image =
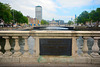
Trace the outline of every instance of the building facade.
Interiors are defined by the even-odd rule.
[[[55,26],[58,25],[58,21],[57,23],[54,19],[54,17],[51,22],[49,22],[50,27],[51,26]]]
[[[37,18],[33,18],[29,16],[27,16],[28,20],[28,24],[31,26],[39,26],[40,24],[38,19]]]
[[[39,20],[36,18],[34,18],[33,23],[34,21],[34,26],[40,26]]]
[[[48,21],[50,26],[54,26],[55,24],[55,26],[60,25],[65,25],[64,22],[64,20],[54,20],[54,19],[53,17],[52,21]]]
[[[34,21],[34,19],[29,16],[27,16],[28,20],[28,24],[32,26],[34,25],[33,19]]]
[[[64,20],[56,20],[54,21],[58,23],[58,25],[64,25]]]
[[[42,7],[40,6],[36,6],[35,9],[35,19],[36,17],[39,21],[40,23],[42,19]]]

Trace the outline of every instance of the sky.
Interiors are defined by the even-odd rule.
[[[100,8],[100,0],[0,0],[0,2],[9,4],[10,6],[11,4],[12,9],[14,9],[22,12],[24,14],[22,15],[33,17],[31,18],[35,18],[35,6],[42,6],[42,19],[49,20],[51,21],[54,17],[55,20],[65,20],[63,21],[67,22],[72,19],[73,20],[75,19],[75,15],[78,16],[84,11],[86,11],[90,12],[92,10],[96,10],[96,8]]]

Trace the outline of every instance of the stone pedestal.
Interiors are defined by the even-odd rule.
[[[38,63],[38,58],[34,57],[29,57],[31,56],[27,57],[21,57],[20,60],[21,63]]]
[[[91,58],[87,57],[75,57],[61,56],[52,56],[54,57],[50,56],[41,56],[38,58],[38,62],[41,63],[63,63],[76,64],[91,64]]]
[[[98,58],[91,58],[91,63],[94,64],[100,64],[100,57]]]
[[[0,63],[12,63],[12,57],[10,55],[9,57],[7,56],[0,58]]]
[[[76,57],[74,61],[74,63],[83,64],[91,64],[91,57]]]

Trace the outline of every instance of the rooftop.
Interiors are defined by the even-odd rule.
[[[35,7],[42,7],[38,5],[38,6]]]

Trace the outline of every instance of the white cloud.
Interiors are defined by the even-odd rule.
[[[100,0],[93,0],[93,5],[100,5]]]
[[[44,12],[45,11],[46,11],[50,13],[52,12],[56,12],[56,8],[60,8],[51,0],[0,0],[0,2],[7,3],[9,3],[13,9],[15,9],[22,12],[24,15],[28,15],[32,17],[35,17],[35,6],[39,5],[42,6]],[[42,14],[47,15],[45,13]],[[46,18],[45,16],[44,18]]]
[[[60,20],[58,19],[63,20],[65,21],[65,22],[72,18],[73,18],[74,20],[75,16],[63,16],[57,15],[54,13],[50,13],[46,11],[43,13],[46,13],[42,16],[47,18],[45,19],[48,20],[52,20],[54,18],[56,20]]]
[[[70,9],[71,9],[84,6],[91,5],[91,2],[92,4],[93,0],[59,0],[53,1],[55,0],[0,0],[0,2],[7,3],[9,3],[10,4],[12,8],[22,12],[26,17],[28,15],[34,18],[35,16],[35,6],[39,5],[42,6],[43,12],[43,19],[50,20],[52,20],[52,18],[59,19],[61,19],[67,21],[71,18],[73,18],[75,17],[69,14],[70,12],[69,8]],[[95,0],[93,1],[95,1],[94,4],[95,5],[96,4],[100,4],[100,0]],[[66,15],[62,15],[62,17],[60,13],[61,13],[62,12],[66,14]],[[58,9],[62,11],[60,12],[58,11],[57,10]],[[66,9],[62,9],[65,8],[67,8],[67,12]],[[59,16],[58,13],[55,12],[59,12]],[[67,14],[71,16],[65,16],[68,15]]]
[[[34,17],[35,15],[34,14],[35,8],[33,4],[31,5],[29,2],[31,1],[23,0],[0,0],[0,2],[7,3],[11,5],[12,9],[14,9],[22,12],[25,16],[30,15],[28,16]]]
[[[92,0],[57,0],[58,3],[60,3],[61,7],[66,8],[78,7],[87,6],[85,5],[90,5],[90,4]]]

